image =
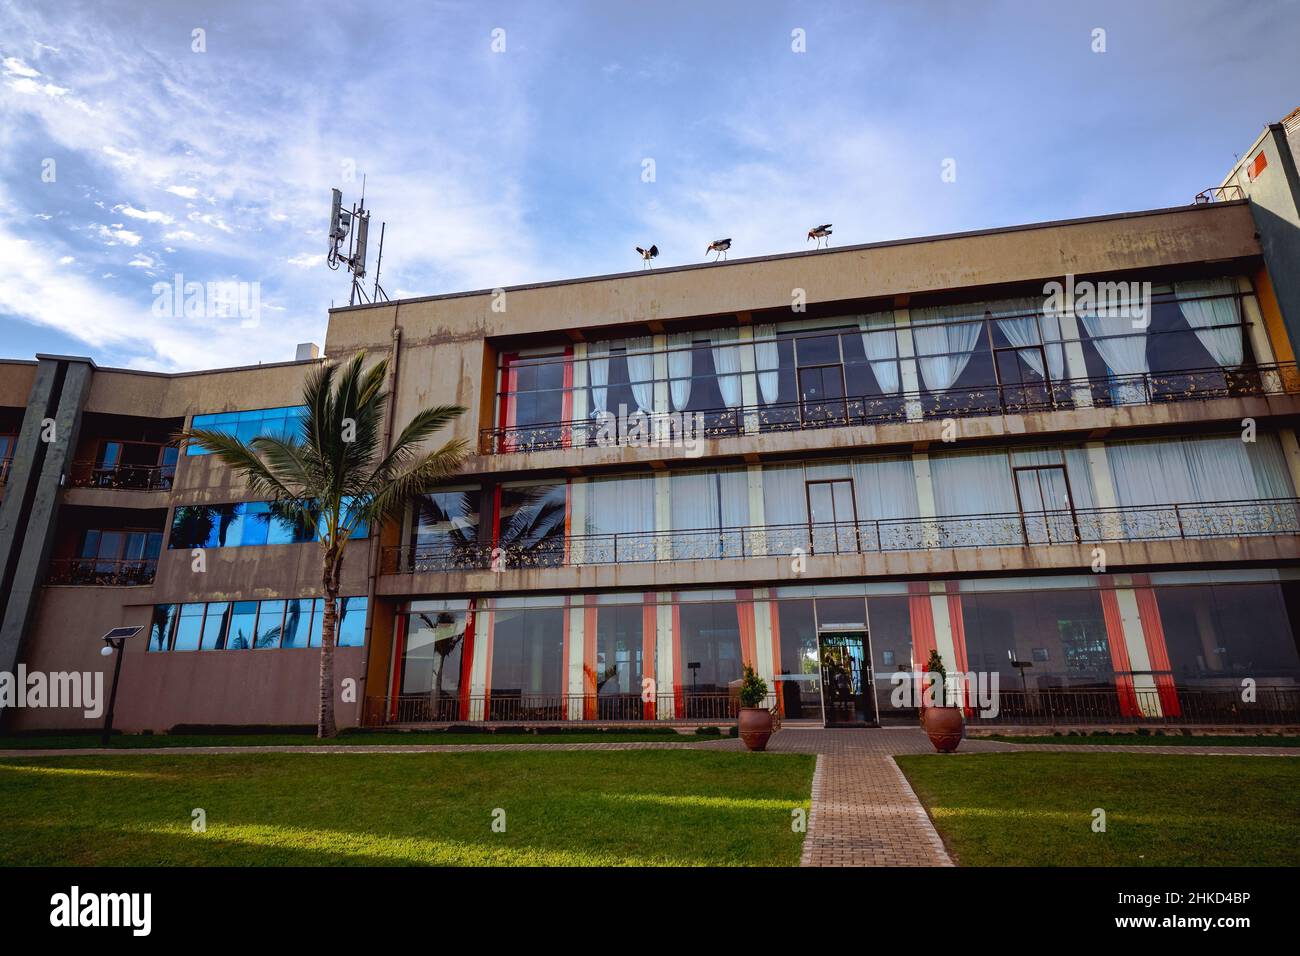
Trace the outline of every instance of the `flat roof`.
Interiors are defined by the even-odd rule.
[[[328,310],[330,314],[396,306],[400,304],[438,301],[494,294],[498,288],[507,292],[551,288],[622,279],[649,278],[675,273],[809,257],[832,255],[884,248],[1043,229],[1189,212],[1203,212],[1209,208],[1247,205],[1250,200],[1243,199],[1204,204],[1192,204],[1071,219],[1045,221],[984,229],[890,240],[814,250],[805,250],[713,262],[709,261],[650,269],[638,269],[621,272],[430,295],[393,299],[382,302],[333,307]]]

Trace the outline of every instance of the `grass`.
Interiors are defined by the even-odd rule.
[[[670,730],[639,732],[599,731],[540,734],[523,732],[469,733],[427,732],[372,732],[344,733],[332,740],[324,741],[305,733],[116,735],[111,738],[110,749],[196,747],[318,746],[480,744],[522,743],[543,745],[572,743],[621,742],[658,742],[685,743],[723,739],[719,734],[679,734]],[[40,735],[0,736],[0,750],[98,748],[99,735],[70,735]]]
[[[1022,752],[994,754],[904,756],[896,758],[959,863],[970,866],[1189,866],[1300,866],[1300,759],[1274,757]],[[1095,807],[1106,811],[1106,832],[1092,832]]]
[[[1003,735],[993,735],[977,738],[1004,742],[1041,744],[1191,746],[1221,747],[1228,746],[1243,746],[1300,747],[1300,736],[1264,735],[1234,735],[1212,736],[1115,734],[1083,735],[1011,736]]]
[[[0,759],[0,865],[604,865],[795,865],[803,837],[791,830],[792,808],[808,810],[813,756],[682,750],[635,751],[330,754],[125,755]],[[206,832],[194,833],[190,824],[195,807],[206,813]],[[493,811],[505,810],[506,831],[492,832]]]

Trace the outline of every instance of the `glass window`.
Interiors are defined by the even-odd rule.
[[[225,645],[225,640],[228,628],[231,606],[229,602],[208,603],[207,612],[203,628],[200,649],[205,650],[222,649]]]
[[[322,639],[324,606],[323,599],[318,598],[312,601],[311,625],[309,633],[308,646],[313,647],[320,647]]]
[[[269,409],[261,409],[197,415],[192,417],[191,428],[216,431],[229,435],[233,435],[246,442],[262,436],[287,438],[296,432],[306,412],[304,405]],[[205,455],[209,452],[196,445],[188,445],[187,456]]]
[[[364,630],[367,606],[367,599],[363,597],[345,597],[339,599],[339,612],[340,618],[337,628],[336,647],[360,647],[364,645]]]
[[[466,610],[430,610],[410,614],[407,619],[407,631],[401,666],[400,691],[402,695],[431,694],[435,708],[434,713],[443,713],[437,701],[459,695],[466,630]]]
[[[775,676],[774,690],[786,718],[821,718],[821,690],[819,652],[812,600],[789,600],[771,602],[774,639],[777,644],[778,672]]]
[[[644,609],[642,605],[604,605],[599,608],[597,620],[595,685],[596,693],[602,697],[620,697],[640,699],[643,676],[653,677],[654,661],[643,661],[644,641]],[[614,719],[635,715],[635,711],[631,714],[610,713],[600,714],[602,718]]]
[[[413,544],[420,552],[428,554],[443,554],[461,547],[472,547],[477,543],[479,522],[479,489],[439,492],[419,496],[414,503]]]
[[[295,599],[287,601],[283,627],[283,640],[280,647],[288,648],[308,646],[308,635],[311,621],[312,601],[308,599]]]
[[[258,605],[257,601],[240,601],[232,605],[228,635],[225,646],[229,649],[241,650],[251,648],[254,642]]]
[[[552,484],[502,488],[500,492],[500,541],[502,547],[526,554],[530,563],[545,566],[562,562],[567,506],[567,487],[564,483]]]
[[[1300,582],[1164,587],[1154,588],[1168,653],[1177,685],[1205,688],[1240,688],[1242,677],[1253,677],[1261,686],[1274,685],[1294,687],[1300,679],[1300,653],[1297,648],[1298,633],[1294,611],[1300,607]]]
[[[963,593],[961,603],[969,671],[999,672],[1003,690],[1015,692],[1021,689],[1021,675],[1011,666],[1008,651],[1013,651],[1016,660],[1034,662],[1024,673],[1028,690],[1072,687],[1110,690],[1113,686],[1112,662],[1099,590],[1059,590]],[[1035,650],[1046,653],[1046,661],[1035,661]]]
[[[173,604],[165,604],[155,606],[149,633],[148,651],[165,651],[169,649],[169,642],[173,625],[176,617],[177,605]]]
[[[260,602],[254,647],[259,649],[279,647],[284,624],[285,608],[286,602],[282,600],[271,600]]]
[[[715,603],[681,604],[678,609],[681,630],[680,639],[683,672],[679,678],[687,694],[727,694],[732,682],[741,679],[742,667],[738,609],[736,603]],[[688,703],[687,715],[692,714]]]
[[[544,716],[548,707],[558,711],[558,696],[563,688],[564,611],[563,607],[499,610],[493,612],[493,640],[490,691],[494,719],[507,719],[509,714],[518,712],[521,720],[534,715]],[[552,700],[538,700],[543,695],[552,695]]]
[[[199,649],[203,625],[205,607],[204,603],[182,604],[179,613],[173,645],[173,651],[191,651]]]

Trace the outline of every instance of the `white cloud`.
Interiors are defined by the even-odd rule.
[[[19,58],[10,56],[3,59],[3,66],[7,75],[15,76],[33,78],[41,75],[39,71],[27,65],[24,61]]]
[[[58,263],[61,265],[68,265],[74,263],[76,260],[74,256],[66,255],[59,258]]]
[[[198,188],[191,186],[185,186],[171,185],[166,187],[165,191],[174,195],[187,199],[195,199],[198,195]]]
[[[127,263],[129,267],[148,269],[155,268],[157,264],[156,260],[149,256],[144,254],[138,254]]]
[[[171,241],[193,241],[199,238],[196,234],[189,230],[183,229],[164,233],[164,239]]]
[[[174,217],[159,211],[147,211],[138,209],[128,204],[120,204],[113,207],[113,211],[119,212],[128,217],[144,221],[166,225],[175,223]]]
[[[318,266],[324,264],[326,255],[322,254],[301,253],[286,260],[289,265],[302,268],[308,268]]]
[[[116,245],[120,243],[133,247],[139,245],[141,237],[138,233],[122,228],[120,224],[115,224],[111,227],[101,224],[96,227],[96,234],[106,245]]]

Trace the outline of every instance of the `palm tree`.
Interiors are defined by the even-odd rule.
[[[384,450],[383,421],[388,396],[384,388],[388,365],[386,358],[365,369],[363,351],[342,366],[326,362],[309,375],[303,389],[304,416],[296,434],[256,437],[246,443],[234,436],[208,429],[195,429],[181,436],[182,443],[203,447],[245,479],[250,494],[269,501],[276,516],[315,528],[321,551],[324,610],[320,662],[318,737],[335,737],[333,666],[341,571],[347,542],[358,527],[365,525],[375,534],[384,520],[399,517],[407,503],[456,472],[469,449],[464,439],[451,439],[432,451],[424,451],[422,444],[466,411],[462,406],[441,405],[419,411],[396,437],[390,450]]]

